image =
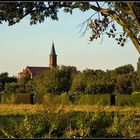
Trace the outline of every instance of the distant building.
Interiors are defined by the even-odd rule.
[[[49,67],[42,67],[32,66],[28,66],[24,69],[22,69],[24,70],[18,73],[18,78],[19,80],[27,74],[29,74],[32,79],[36,74],[45,72],[51,70],[51,69],[56,67],[57,65],[57,56],[55,51],[54,42],[52,44],[51,52],[49,56]]]

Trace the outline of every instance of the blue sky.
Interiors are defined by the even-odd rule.
[[[27,66],[49,66],[49,55],[52,45],[52,41],[54,41],[56,51],[58,58],[58,65],[76,66],[78,70],[83,70],[87,68],[92,69],[100,69],[104,70],[111,69],[128,64],[132,64],[136,70],[137,61],[138,61],[139,54],[131,42],[129,40],[125,47],[122,47],[117,44],[117,42],[104,36],[102,44],[100,40],[95,40],[89,43],[89,38],[90,34],[88,32],[84,37],[80,37],[81,33],[79,33],[80,27],[78,28],[77,26],[84,21],[93,14],[91,11],[84,13],[75,10],[73,15],[68,14],[61,12],[59,14],[59,21],[53,21],[50,19],[46,19],[44,23],[39,24],[30,26],[29,21],[29,17],[27,17],[19,23],[9,27],[6,23],[0,25],[0,36],[1,40],[0,51],[0,73],[4,72],[8,72],[10,76],[17,75],[21,70]]]

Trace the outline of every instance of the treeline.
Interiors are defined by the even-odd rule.
[[[10,83],[16,83],[18,81],[16,77],[14,76],[10,77],[8,73],[9,72],[4,72],[0,74],[0,91],[6,90],[5,89],[5,85],[9,84]]]
[[[5,74],[0,74],[0,82],[4,84],[3,92],[6,93],[28,93],[41,94],[50,93],[58,95],[64,92],[66,92],[70,94],[82,94],[80,93],[87,94],[132,94],[132,92],[139,92],[140,90],[140,58],[137,64],[137,70],[135,71],[133,66],[130,64],[119,67],[113,70],[108,70],[104,71],[99,69],[99,70],[86,69],[82,71],[77,71],[76,67],[70,66],[63,66],[55,68],[50,71],[49,72],[36,75],[32,80],[28,74],[19,81],[14,77],[12,82],[3,82],[4,77],[1,77]],[[5,75],[6,78],[9,75]]]

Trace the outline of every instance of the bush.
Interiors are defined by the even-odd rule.
[[[131,94],[133,95],[140,94],[140,92],[136,92],[136,91]]]
[[[2,94],[1,101],[1,103],[18,104],[30,104],[30,94],[20,94],[10,93],[12,94],[8,93],[4,93],[6,94]]]
[[[137,135],[136,128],[137,124],[135,120],[135,115],[131,113],[122,114],[116,113],[113,120],[112,124],[107,129],[107,136],[110,137],[128,137],[126,138],[132,137],[136,137]]]
[[[116,97],[118,107],[119,106],[139,106],[140,104],[140,94],[136,94],[132,95],[117,95]]]
[[[35,95],[34,98],[34,103],[43,104],[44,102],[44,95],[40,94],[39,95]]]
[[[110,95],[108,94],[98,94],[94,95],[84,94],[80,94],[82,95],[78,95],[75,100],[75,104],[82,105],[88,104],[91,105],[110,105]]]
[[[21,94],[15,93],[17,94],[13,93],[4,93],[6,94],[2,94],[1,97],[1,103],[17,104],[30,104],[31,100],[30,102],[30,94],[24,94],[26,93]]]
[[[5,85],[4,92],[7,93],[17,93],[17,91],[20,85],[18,84],[20,83],[16,83],[12,82],[14,83],[6,83]]]
[[[39,95],[35,94],[34,97],[34,103],[42,104],[42,103],[50,105],[64,104],[65,105],[73,104],[80,105],[110,105],[110,94],[101,94],[89,95],[91,94],[70,95],[66,92],[63,93],[59,95],[50,94],[48,93],[44,95]],[[24,93],[20,94],[16,94],[12,93],[11,94],[7,93],[2,93],[4,94],[0,94],[1,103],[10,103],[21,104],[19,103],[25,104],[29,104],[31,103],[31,99],[30,94]],[[126,95],[125,95],[120,94],[116,96],[116,105],[121,106],[140,106],[140,94]]]
[[[30,94],[17,94],[17,95],[16,99],[14,103],[17,104],[30,104],[31,100],[30,102]]]
[[[54,105],[52,104],[71,104],[71,101],[70,101],[68,93],[65,92],[59,95],[48,94],[44,95],[44,103],[50,104]]]
[[[0,94],[0,97],[1,101],[0,102],[3,103],[18,104],[30,104],[31,102],[31,95],[26,93],[18,94],[19,93],[14,94],[16,93],[2,93],[4,94]],[[40,104],[44,102],[43,95],[36,95],[33,97],[34,103],[36,103]]]
[[[12,104],[10,103],[15,103],[16,97],[17,99],[17,94],[11,93],[3,93],[5,94],[1,94],[1,103],[7,103]]]

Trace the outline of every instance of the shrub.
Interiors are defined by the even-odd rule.
[[[120,106],[136,106],[140,105],[140,94],[135,94],[133,95],[117,95],[116,99],[117,101],[117,105]]]
[[[17,104],[30,104],[31,100],[30,99],[30,94],[17,94],[17,97],[14,103]]]
[[[116,113],[114,117],[113,122],[110,127],[107,128],[107,136],[110,137],[128,137],[126,138],[132,137],[136,137],[136,127],[137,125],[135,121],[135,115],[131,113],[121,114]]]
[[[1,103],[10,103],[10,104],[15,102],[16,98],[17,98],[17,94],[11,93],[5,93],[1,95]]]
[[[136,92],[136,91],[131,94],[134,95],[140,94],[140,92]]]
[[[93,95],[85,94],[81,94],[80,96],[79,94],[79,98],[78,96],[76,100],[75,99],[75,104],[79,104],[79,105],[83,104],[82,105],[86,104],[93,105],[110,105],[110,95],[108,94],[99,94]]]
[[[51,104],[71,104],[71,101],[70,101],[68,93],[65,92],[59,95],[47,94],[44,96],[44,103]]]

